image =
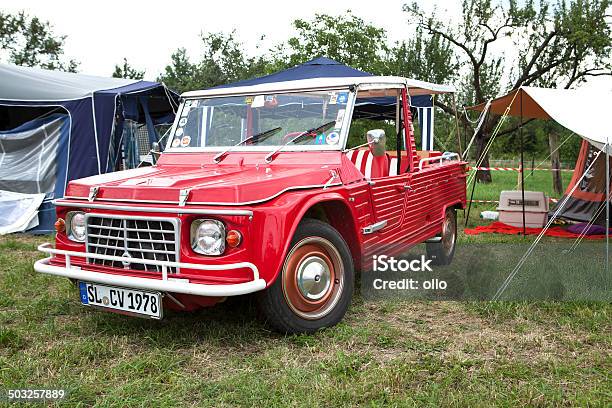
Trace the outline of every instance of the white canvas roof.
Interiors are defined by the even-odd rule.
[[[383,86],[394,87],[407,86],[410,94],[414,96],[428,94],[452,93],[456,91],[453,86],[436,84],[401,77],[389,76],[364,76],[362,77],[334,77],[316,78],[260,84],[256,85],[221,88],[217,88],[186,92],[181,95],[186,98],[239,95],[248,94],[255,94],[273,92],[294,91],[315,89],[338,88],[348,87],[354,85],[362,87],[370,87]]]
[[[0,64],[0,100],[23,101],[62,101],[81,98],[88,96],[97,91],[117,88],[132,84],[139,81],[129,79],[109,78],[57,71],[53,71],[36,68],[16,66],[14,65]]]
[[[522,116],[526,118],[549,119],[553,120],[585,139],[601,150],[608,140],[612,143],[612,128],[609,123],[612,112],[612,91],[588,88],[576,89],[554,89],[524,86],[492,101],[489,110],[493,113],[502,115],[510,105],[508,114],[517,117]],[[486,103],[467,108],[475,110],[484,110]],[[607,149],[609,155],[612,149]]]

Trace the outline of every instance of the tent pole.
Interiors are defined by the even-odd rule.
[[[468,204],[467,214],[465,217],[465,223],[464,227],[467,227],[470,213],[471,207],[472,206],[473,198],[476,182],[476,177],[479,170],[476,170],[476,173],[473,179],[472,186],[472,188],[470,196],[470,200]]]
[[[520,161],[521,159],[520,168],[521,185],[522,205],[522,211],[523,233],[523,238],[527,237],[526,236],[525,203],[524,173],[524,152],[523,129],[523,115],[522,92],[519,87],[520,97],[520,140]]]
[[[609,281],[608,280],[609,274],[609,231],[610,223],[609,225],[610,211],[609,205],[610,197],[610,168],[608,152],[609,150],[609,142],[607,136],[606,141],[605,149],[606,171],[606,235],[606,254],[605,267],[606,277],[605,282]]]
[[[463,156],[460,133],[459,126],[459,122],[457,109],[455,93],[452,93],[453,104],[454,112],[455,124],[456,132],[456,136],[458,144],[459,153],[460,157],[464,157]],[[435,108],[435,103],[431,105]],[[434,97],[433,95],[432,98]]]

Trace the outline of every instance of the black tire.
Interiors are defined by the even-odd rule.
[[[274,283],[265,290],[257,294],[258,307],[267,324],[277,331],[288,334],[299,333],[312,333],[322,328],[333,326],[342,320],[351,302],[354,286],[354,266],[349,247],[338,231],[328,224],[314,219],[304,219],[297,228],[281,270]]]
[[[452,261],[454,254],[456,245],[457,233],[457,225],[456,212],[454,208],[448,208],[445,213],[445,217],[443,222],[443,226],[441,235],[441,241],[436,243],[426,243],[426,250],[428,258],[432,259],[432,264],[437,265],[449,265]]]

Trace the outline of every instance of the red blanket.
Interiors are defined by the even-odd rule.
[[[477,235],[483,233],[497,233],[511,235],[518,235],[522,234],[523,230],[521,227],[515,227],[499,222],[494,222],[489,225],[483,226],[478,226],[472,229],[465,229],[464,232],[468,235]],[[558,226],[555,226],[548,229],[545,234],[547,236],[565,238],[575,238],[579,237],[579,234],[573,233],[568,231],[562,227]],[[526,235],[536,235],[540,234],[543,228],[526,228]],[[587,235],[583,238],[591,240],[605,239],[605,235]]]

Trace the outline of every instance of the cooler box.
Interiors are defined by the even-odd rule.
[[[549,207],[548,203],[548,199],[543,192],[524,191],[525,203],[525,221],[526,227],[542,228],[546,224],[548,211]],[[499,212],[499,221],[509,225],[522,228],[523,224],[522,205],[522,195],[521,191],[502,191],[500,195],[499,206],[497,209]]]

